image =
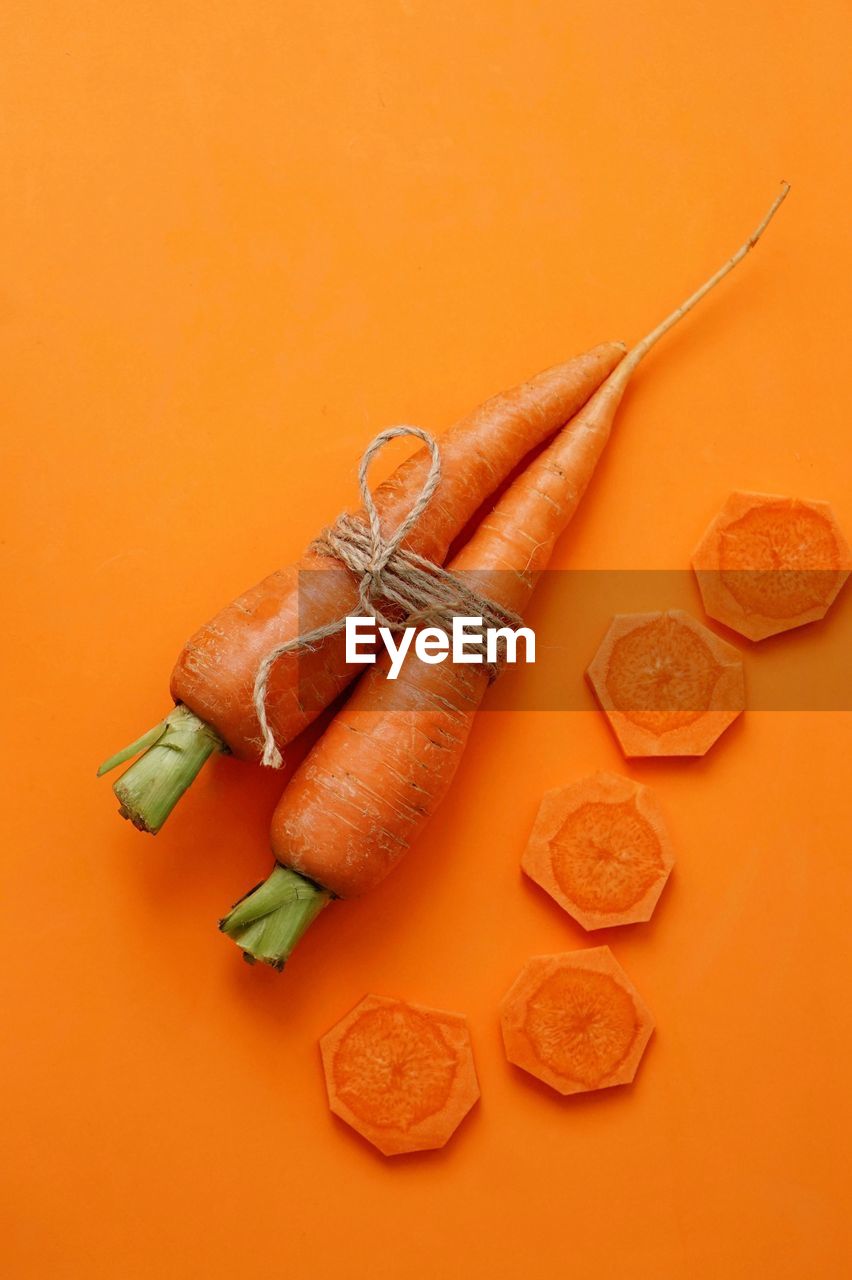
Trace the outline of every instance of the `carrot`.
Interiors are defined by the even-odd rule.
[[[649,921],[674,863],[672,847],[658,803],[649,788],[620,775],[599,772],[567,786],[548,791],[543,798],[521,863],[525,873],[555,899],[586,930]]]
[[[99,776],[143,752],[114,786],[123,814],[141,830],[156,833],[212,753],[225,750],[246,761],[260,761],[260,731],[253,698],[255,678],[262,659],[276,647],[356,610],[358,599],[357,582],[337,561],[308,550],[296,564],[271,574],[216,615],[187,642],[171,675],[171,692],[177,706],[164,721],[101,765]],[[441,439],[441,480],[422,517],[404,540],[405,547],[441,564],[449,547],[482,505],[531,450],[543,443],[579,409],[623,356],[624,344],[606,343],[541,373],[519,386],[494,396],[449,429]],[[345,663],[345,641],[341,633],[312,648],[283,656],[272,670],[266,702],[270,726],[279,747],[291,741],[346,687],[358,670]],[[386,536],[401,526],[422,489],[430,467],[430,453],[423,448],[402,464],[375,492],[374,501]]]
[[[319,1040],[330,1109],[387,1156],[443,1147],[480,1096],[468,1027],[461,1016],[370,994]]]
[[[534,957],[527,962],[501,1004],[501,1026],[507,1059],[564,1095],[631,1083],[654,1027],[652,1015],[608,947],[604,946],[562,954]]]
[[[423,828],[445,794],[457,768],[488,678],[483,666],[415,663],[406,663],[395,682],[385,680],[386,663],[373,666],[294,775],[273,815],[271,838],[277,865],[267,880],[238,903],[220,925],[250,960],[259,959],[280,969],[290,951],[331,896],[353,897],[376,885],[391,870]],[[756,231],[726,265],[630,351],[576,417],[511,486],[453,563],[454,572],[503,607],[522,612],[560,534],[569,523],[607,443],[615,413],[633,371],[655,343],[746,255],[786,194],[786,186]]]
[[[738,491],[731,494],[706,531],[692,558],[706,614],[754,641],[824,618],[852,569],[852,555],[829,503]]]
[[[743,662],[739,651],[679,609],[663,612],[615,616],[586,674],[626,757],[658,756],[703,756],[745,707]]]

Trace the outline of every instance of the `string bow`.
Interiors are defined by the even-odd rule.
[[[311,552],[336,559],[358,579],[358,606],[362,614],[371,616],[377,624],[395,632],[414,624],[450,627],[454,615],[482,616],[484,628],[517,627],[522,621],[517,615],[471,589],[462,579],[402,545],[432,499],[441,479],[440,449],[431,434],[415,426],[392,427],[378,434],[365,450],[358,469],[358,481],[365,517],[344,513],[311,544]],[[431,455],[430,467],[422,487],[406,518],[386,537],[366,476],[376,454],[391,440],[406,436],[417,438],[425,444]],[[346,615],[274,647],[261,661],[254,684],[253,699],[263,741],[262,764],[278,769],[284,763],[268,720],[267,699],[270,676],[277,661],[289,653],[313,650],[328,638],[345,629]],[[501,662],[486,664],[490,680],[495,678],[501,668]]]

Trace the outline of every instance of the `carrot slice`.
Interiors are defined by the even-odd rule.
[[[658,803],[649,788],[620,775],[602,772],[582,778],[571,785],[548,791],[543,797],[522,861],[522,869],[587,930],[649,920],[674,863],[673,850]]]
[[[654,1026],[652,1015],[607,946],[554,955],[530,958],[504,999],[501,1012],[501,1024],[506,1056],[510,1061],[565,1095],[632,1082]]]
[[[732,493],[707,529],[694,554],[693,563],[706,613],[751,640],[758,640],[823,618],[852,570],[852,554],[829,503],[738,491]]]
[[[319,1041],[331,1110],[387,1156],[443,1147],[480,1096],[468,1027],[461,1016],[375,995],[368,995]]]
[[[741,654],[682,610],[655,613],[616,615],[586,674],[626,757],[703,755],[746,706]]]

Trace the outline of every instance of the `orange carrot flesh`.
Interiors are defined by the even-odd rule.
[[[319,1041],[330,1109],[387,1156],[443,1147],[480,1096],[468,1028],[460,1016],[370,994]]]
[[[740,652],[681,610],[615,616],[586,674],[625,756],[703,756],[745,708],[744,670]]]
[[[385,679],[385,663],[373,666],[292,778],[273,815],[270,843],[277,862],[337,897],[358,896],[382,880],[416,839],[445,794],[459,765],[476,711],[488,686],[483,666],[426,665],[407,662],[393,684]],[[500,605],[522,613],[557,540],[571,520],[608,441],[615,414],[632,372],[651,347],[744,256],[785,194],[784,190],[757,231],[722,269],[630,351],[572,421],[512,485],[453,562],[452,569]],[[219,924],[250,957],[280,966],[286,956],[269,950],[258,926],[258,911],[273,917],[288,906],[262,885]]]
[[[829,503],[747,492],[733,492],[709,526],[692,558],[706,614],[750,639],[758,640],[823,618],[838,595],[852,567],[852,554]]]
[[[648,921],[651,917],[675,860],[660,808],[649,788],[620,775],[598,773],[545,793],[521,862],[524,872],[555,899],[586,930]]]
[[[162,724],[102,765],[99,774],[145,752],[114,784],[122,813],[143,831],[157,832],[211,753],[226,750],[248,761],[260,760],[261,736],[254,701],[254,681],[263,658],[278,646],[357,609],[357,583],[336,561],[307,552],[298,563],[268,576],[202,627],[185,646],[172,673],[171,693],[178,706]],[[441,481],[423,514],[405,540],[405,547],[442,564],[451,543],[518,464],[573,416],[622,358],[624,345],[609,342],[543,372],[518,387],[496,395],[451,428],[441,440]],[[266,704],[269,723],[279,748],[292,740],[332,702],[359,670],[347,665],[342,632],[307,650],[282,656],[271,671]],[[403,463],[377,490],[373,498],[386,535],[400,527],[420,493],[429,470],[430,456],[424,448]]]
[[[629,979],[607,946],[550,956],[534,957],[527,963],[505,997],[501,1009],[501,1027],[508,1060],[565,1096],[632,1082],[653,1029],[653,1018]]]

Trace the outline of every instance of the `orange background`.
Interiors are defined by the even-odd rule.
[[[454,791],[418,850],[373,897],[326,912],[282,975],[246,967],[214,926],[225,906],[267,872],[266,827],[281,780],[222,759],[211,765],[156,842],[122,823],[94,765],[165,712],[170,664],[185,635],[228,598],[295,553],[354,493],[354,463],[374,430],[402,420],[438,429],[484,396],[603,338],[634,339],[738,245],[786,177],[795,188],[758,252],[643,367],[621,413],[618,438],[558,559],[559,567],[680,567],[724,494],[736,486],[831,499],[849,533],[849,405],[842,379],[849,334],[849,111],[843,90],[850,21],[844,4],[556,0],[122,3],[8,0],[3,9],[2,333],[4,346],[3,731],[3,1272],[11,1277],[521,1277],[838,1277],[852,1266],[848,1227],[850,714],[747,714],[704,761],[629,768],[658,789],[680,858],[653,923],[606,937],[657,1016],[658,1028],[634,1088],[564,1102],[505,1064],[495,1019],[499,1000],[527,955],[584,945],[584,935],[518,869],[540,792],[593,768],[624,768],[607,727],[591,712],[482,716]],[[469,1016],[483,1099],[444,1153],[387,1163],[327,1113],[315,1040],[366,991],[400,995]]]

